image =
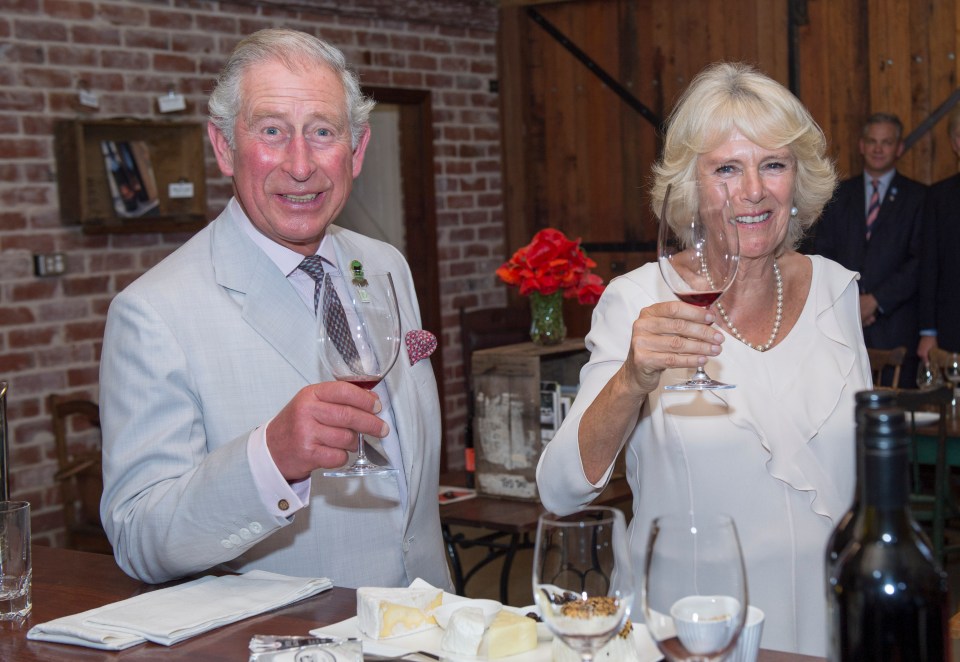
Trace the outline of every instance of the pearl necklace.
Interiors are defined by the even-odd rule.
[[[775,277],[777,295],[776,314],[772,331],[766,343],[761,345],[755,345],[744,339],[740,332],[727,315],[722,303],[718,300],[715,305],[721,317],[733,336],[748,347],[762,353],[769,349],[775,341],[782,323],[783,309],[783,279],[776,259],[774,259],[773,266]],[[702,269],[710,286],[714,287],[713,281],[708,272],[703,254],[700,258]]]

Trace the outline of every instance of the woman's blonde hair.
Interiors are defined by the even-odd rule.
[[[654,213],[659,217],[668,185],[696,181],[698,157],[718,147],[735,131],[761,147],[772,150],[788,147],[797,162],[792,203],[799,212],[791,218],[784,246],[796,249],[806,232],[818,219],[824,206],[832,196],[837,180],[834,164],[826,155],[826,141],[822,131],[803,104],[781,84],[746,64],[720,62],[708,66],[695,77],[682,95],[668,119],[662,159],[653,166],[652,204]]]

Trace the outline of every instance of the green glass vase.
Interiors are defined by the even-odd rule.
[[[565,339],[567,332],[563,317],[563,304],[562,291],[559,290],[551,294],[545,295],[535,292],[530,295],[531,313],[531,328],[530,333],[532,342],[539,345],[546,346],[559,344]]]

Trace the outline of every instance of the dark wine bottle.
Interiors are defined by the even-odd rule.
[[[856,516],[860,509],[860,494],[861,488],[860,481],[864,471],[863,467],[862,440],[865,425],[864,416],[866,411],[891,407],[895,405],[896,393],[892,390],[867,390],[857,392],[855,396],[855,419],[856,423],[855,446],[857,480],[854,491],[852,504],[850,508],[843,516],[829,538],[826,550],[826,575],[829,579],[840,554],[852,538],[856,522]]]
[[[943,662],[949,653],[947,576],[939,566],[926,539],[919,534],[909,508],[909,439],[904,414],[899,408],[864,411],[864,432],[862,436],[862,471],[858,479],[860,487],[860,502],[851,540],[839,555],[827,586],[829,641],[828,659],[834,662],[900,662]]]

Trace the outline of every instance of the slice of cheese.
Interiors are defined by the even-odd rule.
[[[495,659],[517,654],[535,649],[538,644],[536,623],[533,619],[503,609],[497,615],[490,627],[487,634],[488,658]]]
[[[362,587],[357,590],[357,602],[358,624],[362,634],[375,639],[383,639],[401,636],[429,629],[438,626],[431,612],[442,603],[442,591],[437,589],[382,588]]]
[[[486,628],[483,610],[475,607],[464,607],[452,613],[444,633],[441,643],[441,649],[451,653],[464,654],[473,656],[477,654]]]

